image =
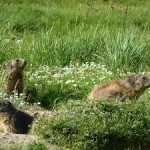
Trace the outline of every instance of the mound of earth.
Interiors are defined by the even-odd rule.
[[[40,118],[53,119],[54,115],[55,116],[54,112],[50,111],[43,110],[45,111],[41,110],[25,110],[25,112],[36,118]]]
[[[55,150],[57,146],[49,144],[45,141],[39,137],[35,135],[21,134],[5,133],[0,133],[0,149],[8,149],[16,147],[21,149],[24,150],[26,149],[29,144],[35,141],[36,142],[42,141],[42,142],[46,144],[47,149],[51,150]],[[51,119],[55,116],[53,112],[49,111],[35,110],[25,110],[24,112],[28,113],[29,114],[34,117],[35,117],[35,119],[43,118],[43,117],[47,119]]]
[[[40,138],[34,135],[17,134],[8,133],[6,134],[4,133],[0,133],[0,148],[6,148],[17,147],[15,146],[19,147],[24,148],[29,144],[32,142],[40,140]]]

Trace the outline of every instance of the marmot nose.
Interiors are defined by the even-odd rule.
[[[17,59],[15,60],[18,62],[21,60]]]
[[[25,67],[27,63],[25,59],[24,61],[24,65]]]
[[[16,63],[17,65],[21,62],[20,61],[19,59],[16,59]]]

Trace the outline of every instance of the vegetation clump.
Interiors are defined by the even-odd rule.
[[[52,143],[54,143],[62,147],[67,147],[71,149],[82,149],[88,150],[92,149],[97,150],[104,149],[102,150],[113,149],[147,149],[150,145],[150,132],[149,128],[150,124],[150,116],[149,118],[150,110],[150,105],[149,101],[143,101],[141,100],[137,102],[127,102],[123,103],[117,101],[112,103],[108,103],[105,101],[88,103],[85,101],[81,102],[79,101],[73,102],[69,102],[65,105],[61,106],[57,112],[57,117],[53,120],[46,123],[43,119],[36,123],[35,132],[41,135],[46,139]],[[42,125],[41,131],[37,129]]]

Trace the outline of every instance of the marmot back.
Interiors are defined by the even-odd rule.
[[[149,77],[139,74],[135,75],[128,76],[126,79],[121,80],[111,81],[107,83],[95,86],[95,87],[91,92],[88,97],[89,100],[103,99],[112,100],[118,98],[122,100],[128,99],[132,100],[134,99],[138,99],[146,89],[150,87],[150,77]]]
[[[35,118],[26,113],[22,111],[18,110],[13,106],[11,102],[4,100],[0,100],[0,132],[5,133],[11,133],[22,134],[26,134],[30,128],[29,126],[31,125],[34,119]]]
[[[19,94],[17,95],[19,96],[23,91],[23,72],[26,65],[26,61],[23,59],[17,58],[19,59],[10,60],[7,64],[4,77],[4,92],[9,96],[14,94],[15,93]]]

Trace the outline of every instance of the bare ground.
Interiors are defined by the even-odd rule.
[[[47,143],[42,139],[39,137],[35,135],[21,134],[5,133],[0,133],[0,148],[7,149],[5,148],[9,149],[14,147],[18,147],[22,149],[23,150],[27,148],[27,145],[35,141],[35,142],[39,141],[43,141],[41,142],[46,143],[46,146],[48,150],[55,150],[56,148],[56,146],[55,145],[51,145]],[[39,118],[43,117],[48,119],[52,119],[54,117],[54,113],[50,111],[44,111],[30,110],[26,110],[24,111],[28,113],[32,116],[33,116],[38,119]]]
[[[19,134],[5,133],[7,134],[3,133],[0,133],[0,147],[3,148],[9,148],[16,147],[20,147],[24,149],[25,149],[28,144],[34,141],[36,141],[40,140],[40,138],[36,136],[30,135]]]
[[[55,116],[55,113],[51,111],[39,110],[25,110],[25,112],[38,119],[39,118],[45,118],[50,120],[54,118],[53,117]]]

